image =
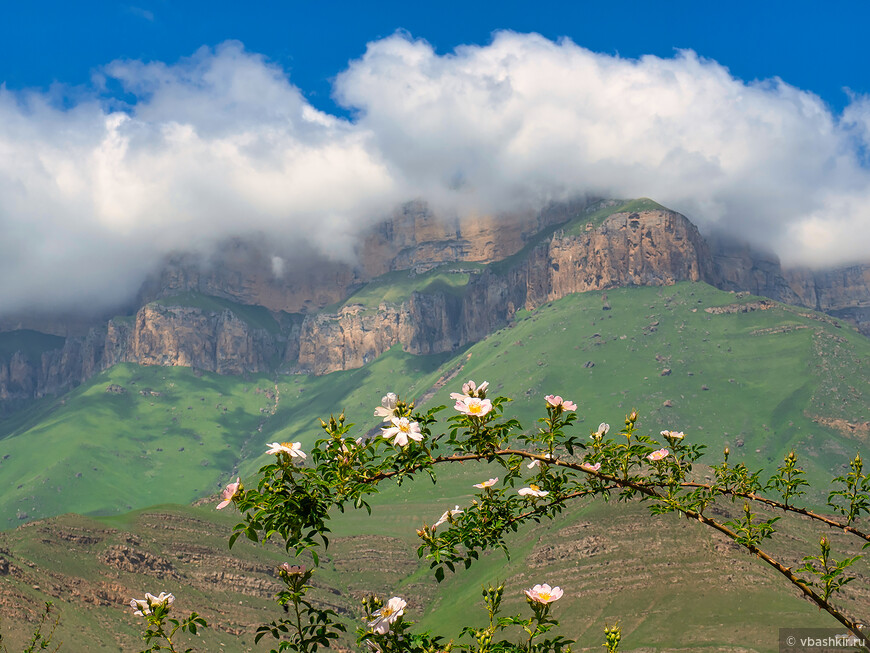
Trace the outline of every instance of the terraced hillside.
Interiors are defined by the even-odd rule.
[[[416,555],[414,529],[445,505],[468,500],[462,495],[478,469],[448,479],[456,495],[425,484],[388,490],[376,503],[371,519],[362,512],[336,518],[332,541],[316,578],[315,600],[338,611],[352,632],[360,622],[359,600],[369,592],[408,599],[408,617],[455,638],[461,626],[484,619],[479,593],[481,584],[504,580],[506,587],[505,614],[523,612],[522,590],[540,581],[561,585],[566,595],[554,608],[567,634],[578,639],[578,651],[600,650],[602,627],[620,621],[625,651],[776,651],[778,627],[833,627],[832,620],[784,586],[780,578],[718,535],[677,517],[650,518],[643,507],[606,504],[574,507],[551,524],[520,532],[513,540],[513,555],[508,562],[501,553],[490,553],[468,571],[461,571],[438,585]],[[218,513],[210,505],[198,508],[165,506],[97,520],[70,515],[37,522],[0,535],[0,609],[10,646],[22,642],[44,601],[54,600],[61,621],[58,635],[63,651],[137,651],[140,618],[134,617],[128,603],[146,592],[173,591],[176,612],[200,611],[212,625],[192,643],[197,650],[266,651],[273,642],[253,643],[256,626],[283,614],[271,598],[280,587],[275,568],[286,559],[280,546],[256,547],[242,540],[229,552],[226,545],[234,515]],[[870,614],[870,568],[863,562],[840,604],[855,614]],[[818,534],[810,524],[800,523],[796,529],[777,537],[778,554],[795,563]]]

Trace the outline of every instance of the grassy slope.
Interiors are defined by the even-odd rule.
[[[843,436],[812,421],[808,414],[821,414],[856,422],[869,421],[870,342],[850,329],[839,329],[809,313],[784,307],[760,311],[714,315],[702,310],[710,306],[751,301],[697,283],[663,288],[618,289],[606,292],[612,310],[602,310],[601,292],[570,296],[532,313],[520,313],[514,325],[457,354],[415,358],[395,348],[367,367],[318,377],[289,376],[278,379],[222,377],[178,368],[117,366],[64,397],[34,409],[31,425],[16,421],[0,442],[0,486],[10,488],[0,496],[0,526],[13,527],[20,512],[35,517],[65,512],[113,512],[168,501],[185,502],[214,491],[232,474],[252,475],[264,460],[264,444],[275,440],[312,442],[319,434],[317,418],[344,409],[363,434],[376,424],[369,415],[383,393],[391,390],[418,398],[449,370],[463,365],[460,377],[437,392],[429,405],[450,404],[447,396],[463,379],[490,380],[496,392],[515,398],[511,410],[527,428],[533,427],[544,395],[556,391],[580,403],[580,431],[594,430],[601,420],[618,425],[626,412],[637,407],[648,430],[679,429],[718,452],[726,445],[751,467],[771,466],[794,447],[816,480],[826,477],[867,442]],[[122,396],[104,392],[112,382],[128,389]],[[140,395],[145,388],[159,392],[161,396]]]
[[[13,526],[16,510],[31,511],[31,516],[69,510],[110,512],[167,501],[184,502],[215,491],[232,474],[251,475],[265,461],[264,444],[274,440],[301,440],[308,446],[318,435],[317,417],[344,409],[361,434],[377,424],[370,414],[382,394],[390,389],[417,398],[449,370],[463,366],[458,376],[438,391],[428,405],[449,404],[447,394],[468,378],[490,381],[495,391],[515,398],[509,409],[530,429],[540,414],[543,394],[558,392],[578,402],[581,434],[608,420],[615,427],[633,406],[641,410],[642,426],[652,432],[673,427],[718,451],[728,443],[736,460],[768,467],[794,446],[817,482],[868,444],[817,425],[805,414],[823,411],[854,422],[868,420],[870,342],[809,312],[782,307],[744,313],[709,314],[703,308],[752,301],[696,283],[670,287],[608,290],[609,311],[602,310],[602,292],[567,297],[532,313],[520,313],[515,324],[452,356],[413,357],[394,349],[364,368],[316,378],[293,376],[272,380],[196,375],[187,369],[119,366],[61,399],[34,409],[30,427],[20,423],[0,441],[0,488],[25,485],[0,497],[4,525]],[[700,647],[699,642],[729,644],[767,642],[772,624],[831,625],[829,620],[798,599],[744,556],[721,561],[714,536],[672,518],[651,529],[638,529],[638,511],[619,512],[607,505],[573,510],[557,523],[519,533],[510,563],[497,553],[437,588],[413,558],[414,528],[472,497],[471,484],[492,474],[480,466],[467,465],[442,473],[438,487],[424,481],[389,490],[375,502],[373,519],[353,513],[335,522],[331,565],[322,576],[350,607],[359,593],[371,589],[408,596],[417,612],[425,610],[424,624],[456,628],[478,602],[480,583],[508,579],[508,612],[520,609],[519,590],[535,582],[562,583],[571,594],[556,613],[592,647],[604,622],[621,618],[630,648],[650,643],[662,650]],[[39,553],[38,526],[6,534],[1,545],[35,561],[38,568],[59,569],[86,579],[102,573],[94,562],[65,558],[63,546]],[[189,590],[191,602],[266,610],[268,598],[238,598],[228,586],[212,594],[197,585]],[[64,618],[85,633],[118,619],[120,608],[101,607],[93,614],[67,609]],[[46,590],[31,590],[39,581],[4,578],[36,605]],[[149,512],[121,516],[106,522],[113,528],[140,529]],[[152,580],[121,576],[130,592],[159,591]],[[139,538],[157,552],[172,546],[150,531]],[[786,540],[786,547],[818,537],[808,528]],[[128,388],[124,396],[104,392],[109,382]],[[213,547],[221,548],[224,535],[215,529]],[[159,397],[138,394],[146,387],[162,393]],[[673,614],[680,614],[681,628],[673,628]],[[234,517],[220,515],[224,530]],[[775,644],[763,644],[754,650],[775,650]],[[212,533],[212,526],[188,529]],[[266,561],[278,559],[266,549]]]
[[[567,594],[553,609],[568,634],[580,640],[579,650],[599,650],[602,626],[620,621],[624,632],[623,650],[775,651],[778,627],[834,627],[832,621],[783,585],[779,578],[702,526],[673,516],[661,518],[644,517],[644,507],[602,503],[572,508],[553,523],[525,529],[513,538],[511,560],[494,551],[469,570],[450,575],[440,587],[415,555],[414,528],[432,513],[428,482],[403,486],[401,493],[387,490],[386,501],[369,519],[363,511],[336,516],[331,543],[317,577],[316,599],[337,608],[354,630],[360,597],[369,592],[409,599],[408,617],[455,637],[462,625],[483,622],[479,593],[481,584],[502,581],[506,583],[505,614],[525,613],[521,590],[541,581],[561,585]],[[12,601],[4,607],[4,626],[13,644],[23,641],[26,620],[33,620],[42,600],[54,600],[59,610],[64,651],[135,650],[138,620],[130,614],[129,598],[149,592],[171,591],[177,596],[176,609],[183,614],[196,608],[212,625],[196,644],[196,650],[269,650],[271,641],[254,648],[251,638],[256,625],[281,616],[270,596],[279,589],[272,570],[286,558],[279,546],[255,547],[243,539],[228,553],[225,542],[238,515],[205,507],[160,506],[98,521],[69,514],[0,534],[0,554],[12,563],[12,573],[0,577],[0,595]],[[779,553],[787,562],[795,561],[818,535],[807,523],[799,523],[789,537],[777,538]],[[862,575],[839,602],[855,615],[869,614],[868,565],[863,561],[856,570]],[[117,565],[117,553],[127,552],[160,565],[160,569]]]
[[[460,295],[464,292],[472,271],[483,269],[486,265],[470,262],[444,264],[422,274],[415,274],[407,270],[393,271],[380,276],[363,286],[347,298],[324,308],[322,313],[335,313],[344,306],[353,305],[361,305],[368,309],[375,310],[382,303],[397,305],[408,299],[414,291],[432,293],[439,292]]]
[[[31,518],[71,511],[82,513],[122,511],[168,500],[186,502],[213,491],[219,481],[238,466],[238,454],[263,418],[260,409],[268,410],[272,402],[261,392],[275,385],[265,377],[247,380],[213,375],[198,376],[186,368],[141,367],[126,363],[101,374],[64,397],[38,407],[34,423],[4,434],[0,443],[3,459],[0,468],[0,484],[6,489],[0,497],[0,524],[7,528],[16,524],[16,517],[25,513]],[[105,392],[110,383],[126,388],[124,395]]]

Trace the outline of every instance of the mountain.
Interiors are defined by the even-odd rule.
[[[576,223],[556,225],[503,262],[444,264],[417,273],[389,271],[317,315],[281,313],[186,289],[149,301],[131,318],[111,320],[129,331],[121,353],[136,346],[160,364],[115,363],[59,397],[43,396],[0,422],[0,527],[11,530],[0,533],[0,609],[16,643],[45,599],[58,603],[66,651],[135,647],[137,625],[127,601],[146,592],[174,591],[179,611],[201,610],[215,626],[196,643],[201,650],[251,650],[252,625],[276,618],[274,566],[283,560],[280,547],[227,551],[224,544],[235,515],[213,511],[216,491],[236,474],[250,480],[265,460],[265,442],[299,440],[307,448],[320,434],[317,418],[344,410],[360,436],[378,426],[371,412],[386,391],[393,390],[425,407],[450,404],[447,396],[468,378],[490,381],[493,392],[514,398],[507,410],[530,429],[541,414],[544,394],[558,392],[578,403],[580,435],[638,408],[644,432],[680,429],[714,456],[728,445],[735,463],[771,468],[793,449],[816,489],[807,501],[822,505],[827,482],[870,437],[870,340],[837,318],[741,292],[717,290],[700,279],[716,261],[688,221],[659,209],[583,216]],[[372,519],[354,512],[337,521],[316,596],[356,624],[358,598],[367,591],[406,597],[423,626],[452,631],[478,611],[481,582],[508,580],[508,613],[520,612],[523,589],[537,582],[556,582],[567,589],[556,613],[587,650],[599,649],[602,626],[621,620],[625,650],[776,650],[773,625],[830,626],[832,622],[753,561],[698,525],[674,517],[647,521],[642,505],[623,509],[611,504],[574,507],[556,522],[518,533],[510,562],[496,553],[438,587],[414,555],[414,528],[450,507],[470,501],[471,484],[495,474],[468,464],[430,483],[396,486],[380,497]],[[371,360],[341,359],[342,369],[322,374],[300,370],[306,321],[329,325],[317,342],[389,331],[352,329],[351,313],[362,323],[394,310],[399,316],[394,344]],[[819,533],[800,521],[774,545],[784,559],[795,565]],[[844,600],[852,614],[870,613],[870,571],[863,560]],[[56,346],[60,337],[18,330],[11,346],[30,355]],[[588,290],[603,279],[577,277],[589,259],[626,285]],[[448,335],[418,354],[426,332],[401,320],[431,320],[429,332]],[[462,345],[448,340],[469,333],[469,325],[499,324],[505,325]],[[263,373],[217,374],[236,359],[264,365]],[[240,333],[265,333],[251,350],[242,350]],[[300,354],[287,356],[296,331]],[[657,252],[669,237],[680,247]],[[200,502],[200,507],[149,505]],[[697,274],[696,281],[678,281],[677,276]]]
[[[782,270],[775,258],[719,236],[706,241],[688,219],[649,200],[608,201],[584,207],[576,204],[553,205],[540,212],[460,221],[438,219],[422,202],[411,203],[361,237],[356,265],[272,254],[265,242],[239,240],[225,243],[208,262],[194,255],[176,255],[142,287],[135,314],[116,317],[61,340],[35,330],[15,329],[0,333],[0,405],[12,410],[35,397],[57,395],[122,362],[170,366],[180,365],[223,374],[265,373],[279,370],[320,374],[360,367],[399,343],[410,354],[452,352],[509,323],[517,309],[531,309],[571,293],[633,285],[664,285],[683,280],[702,280],[722,289],[746,291],[822,311],[857,325],[866,336],[870,330],[870,265],[823,271]],[[33,323],[5,318],[7,327]]]

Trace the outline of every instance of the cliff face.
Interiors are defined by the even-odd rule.
[[[864,335],[870,336],[870,264],[861,264],[826,270],[812,270],[801,268],[783,270],[778,259],[775,255],[754,250],[746,244],[722,237],[713,237],[709,239],[711,247],[713,275],[704,279],[713,285],[726,290],[745,290],[789,304],[801,306],[828,313],[856,325]]]
[[[184,306],[167,306],[151,303],[139,309],[132,324],[124,320],[112,320],[109,324],[101,367],[105,369],[121,362],[132,362],[145,365],[185,366],[223,374],[241,374],[247,372],[262,372],[273,368],[285,355],[286,337],[280,337],[265,330],[254,328],[229,310],[213,311]]]
[[[576,236],[555,235],[532,250],[527,257],[511,268],[500,273],[487,270],[473,276],[461,296],[440,292],[426,294],[415,292],[399,306],[381,305],[377,311],[366,312],[361,306],[350,306],[333,315],[322,314],[306,318],[300,337],[299,367],[316,375],[358,367],[397,344],[401,344],[404,351],[415,354],[428,354],[450,351],[480,339],[508,322],[518,307],[533,308],[571,293],[630,285],[666,285],[682,280],[698,280],[711,275],[707,246],[694,226],[684,216],[668,211],[649,211],[644,213],[617,214],[608,218],[599,229]]]
[[[249,240],[226,243],[210,262],[193,255],[178,256],[142,289],[142,298],[167,297],[189,291],[269,308],[308,313],[302,322],[279,317],[280,329],[258,328],[230,309],[213,310],[148,301],[132,317],[111,319],[106,325],[68,336],[63,347],[47,351],[32,360],[21,351],[0,360],[0,401],[8,403],[65,391],[118,362],[189,366],[228,375],[289,368],[319,374],[360,367],[397,344],[411,354],[448,352],[478,340],[509,322],[517,308],[531,309],[571,293],[634,285],[664,285],[683,280],[702,280],[725,290],[742,290],[826,312],[854,323],[870,337],[870,264],[825,271],[783,270],[777,258],[720,236],[705,240],[687,218],[667,210],[613,214],[598,228],[575,234],[555,233],[511,263],[473,271],[463,293],[413,292],[404,302],[371,308],[350,304],[333,314],[315,312],[325,305],[340,301],[367,279],[403,268],[420,273],[447,261],[496,262],[522,249],[534,236],[579,214],[579,206],[558,205],[536,214],[523,213],[495,218],[480,216],[461,222],[436,217],[422,202],[405,204],[392,219],[371,228],[362,240],[356,265],[285,257],[276,262],[269,244]]]
[[[683,280],[695,281],[709,277],[711,273],[709,251],[697,228],[682,215],[668,211],[649,211],[641,213],[619,213],[608,218],[599,229],[577,236],[551,240],[545,269],[549,272],[543,288],[547,291],[546,298],[534,296],[531,306],[562,297],[570,293],[622,286],[643,285],[667,285]]]
[[[85,381],[95,374],[118,363],[129,362],[147,365],[187,366],[222,374],[239,374],[272,370],[284,359],[295,361],[298,351],[299,328],[291,325],[280,333],[254,328],[229,310],[213,311],[184,306],[163,306],[152,303],[141,308],[134,318],[112,318],[105,329],[93,329],[84,337],[68,337],[63,348],[45,351],[35,361],[22,351],[14,352],[8,360],[0,360],[0,400],[10,405],[24,400],[62,393]]]
[[[417,201],[404,204],[390,219],[377,224],[365,234],[358,252],[362,278],[372,278],[391,271],[408,269],[420,272],[430,269],[442,263],[459,261],[489,263],[501,260],[519,251],[533,237],[548,227],[562,223],[574,217],[582,211],[582,203],[553,204],[540,211],[527,211],[498,215],[474,215],[463,218],[445,218],[434,214],[425,202]]]
[[[234,239],[221,244],[210,257],[188,253],[175,255],[167,260],[159,272],[147,280],[140,292],[138,306],[157,299],[192,291],[241,303],[266,307],[270,310],[294,313],[313,313],[348,296],[351,289],[387,272],[406,269],[427,270],[444,262],[465,261],[487,263],[499,260],[520,250],[528,240],[546,227],[566,221],[582,209],[577,204],[557,204],[538,212],[529,211],[496,216],[478,215],[461,219],[438,216],[422,200],[404,204],[390,218],[367,229],[360,235],[360,245],[352,261],[332,261],[308,253],[300,247],[268,242],[256,237]]]
[[[0,401],[13,403],[17,401],[58,394],[65,391],[86,380],[102,369],[101,365],[104,338],[101,329],[91,329],[85,336],[67,338],[62,348],[50,350],[32,358],[21,351],[14,352],[7,360],[0,359]]]
[[[784,274],[792,288],[801,295],[798,304],[824,312],[855,324],[864,335],[870,336],[870,264],[859,264],[839,269],[814,271],[806,270],[787,270]]]
[[[160,272],[147,280],[139,293],[139,305],[158,299],[189,292],[195,292],[244,304],[262,306],[273,311],[312,312],[346,297],[348,288],[362,281],[349,264],[318,259],[299,253],[279,255],[276,249],[260,241],[238,239],[223,244],[208,258],[193,254],[178,254],[166,260]]]
[[[302,325],[299,342],[298,362],[301,369],[319,375],[341,370],[357,368],[378,357],[397,342],[403,315],[397,307],[382,304],[378,310],[367,310],[357,305],[346,306],[336,315],[321,314],[307,317]]]
[[[778,257],[771,253],[755,250],[745,243],[719,235],[707,238],[711,249],[713,273],[708,279],[711,284],[726,290],[747,291],[757,295],[765,296],[787,303],[808,306],[808,297],[815,291],[798,283],[794,286],[784,276]]]

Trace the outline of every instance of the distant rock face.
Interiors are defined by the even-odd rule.
[[[337,315],[320,314],[307,317],[302,325],[299,341],[298,363],[303,370],[319,375],[340,370],[357,368],[378,357],[398,341],[402,312],[395,306],[383,305],[376,311],[363,309],[360,305],[351,305],[343,308]]]
[[[864,335],[870,336],[870,264],[859,264],[841,268],[815,271],[803,268],[783,270],[776,255],[755,251],[747,245],[725,238],[713,237],[708,239],[711,247],[713,272],[712,276],[704,279],[713,285],[726,290],[747,290],[757,295],[769,297],[778,301],[821,311],[855,324]]]
[[[103,368],[122,362],[133,362],[144,365],[185,366],[223,374],[237,374],[265,371],[274,367],[275,361],[284,359],[285,339],[279,338],[263,329],[255,329],[228,310],[212,311],[186,306],[165,306],[150,302],[139,310],[132,325],[124,321],[111,321],[107,333]]]
[[[499,260],[520,250],[528,240],[546,227],[566,221],[583,208],[574,204],[557,204],[538,212],[529,211],[497,216],[472,216],[463,219],[442,217],[434,214],[425,202],[415,200],[400,207],[390,219],[378,223],[361,234],[358,252],[346,261],[332,261],[254,237],[247,239],[234,239],[221,244],[209,259],[193,254],[178,254],[168,259],[159,273],[148,279],[140,292],[139,304],[189,291],[194,291],[244,304],[263,306],[271,310],[310,314],[345,298],[351,289],[387,272],[408,269],[424,271],[445,262],[468,261],[487,263]]]
[[[796,288],[784,276],[778,257],[771,253],[755,250],[745,243],[737,241],[730,237],[712,236],[707,239],[711,250],[713,273],[708,279],[711,284],[724,290],[747,291],[757,295],[766,296],[787,303],[808,306],[808,296],[814,292],[812,288],[803,287],[796,277]]]
[[[103,369],[101,365],[104,337],[101,329],[91,329],[85,336],[67,338],[63,347],[45,352],[36,360],[31,360],[22,352],[14,352],[8,360],[0,360],[0,401],[11,402],[59,394],[84,381]]]
[[[541,211],[494,217],[478,216],[461,221],[436,217],[423,202],[410,202],[362,236],[356,263],[316,261],[300,255],[280,257],[273,245],[256,239],[227,241],[209,261],[193,255],[177,255],[141,289],[141,307],[133,317],[110,319],[105,326],[84,329],[79,324],[61,348],[45,352],[35,361],[18,351],[0,362],[0,402],[9,403],[63,392],[118,362],[188,366],[228,375],[288,368],[318,374],[361,367],[397,344],[414,355],[447,352],[477,341],[509,322],[518,308],[532,309],[572,293],[635,285],[665,285],[684,280],[705,281],[725,290],[741,290],[826,312],[855,324],[870,337],[870,264],[825,271],[782,270],[778,258],[724,237],[703,238],[687,217],[665,210],[613,214],[599,227],[574,236],[558,231],[502,270],[474,271],[463,295],[417,291],[399,305],[382,304],[377,310],[350,304],[333,314],[318,312],[323,306],[343,300],[366,280],[397,269],[419,274],[447,261],[497,262],[517,252],[542,230],[560,225],[579,214],[580,205],[558,204]],[[279,311],[306,313],[303,321],[282,320],[280,333],[256,328],[229,310],[210,310],[173,304],[169,297],[190,291]],[[31,323],[6,319],[15,329]]]
[[[576,236],[552,239],[547,254],[547,276],[542,289],[547,296],[534,297],[527,304],[536,305],[576,292],[624,286],[668,285],[683,280],[699,281],[711,275],[709,249],[696,227],[683,216],[672,211],[648,211],[641,213],[618,213],[608,218],[599,229]]]
[[[179,254],[168,259],[160,272],[147,280],[139,294],[139,304],[191,291],[244,304],[262,306],[274,311],[301,312],[313,312],[346,296],[348,288],[362,281],[349,264],[298,255],[280,258],[281,264],[272,263],[277,251],[264,242],[237,239],[223,244],[209,259],[193,254]]]
[[[517,308],[533,308],[571,293],[630,285],[666,285],[682,280],[698,280],[710,275],[708,250],[696,228],[684,216],[668,211],[612,215],[598,230],[578,236],[555,235],[534,249],[527,258],[502,274],[485,271],[472,277],[462,297],[440,292],[423,294],[415,292],[399,306],[381,305],[377,311],[350,306],[335,315],[319,314],[305,319],[300,336],[299,366],[302,370],[317,374],[359,367],[396,344],[401,344],[404,351],[415,354],[430,354],[450,351],[480,339],[508,322]]]
[[[856,324],[862,333],[870,338],[870,264],[862,264],[835,270],[807,271],[786,271],[786,277],[794,287],[801,282],[807,289],[808,300],[800,304],[821,311]],[[812,298],[815,302],[811,303]]]
[[[419,273],[430,269],[442,263],[459,261],[489,263],[501,260],[517,252],[533,237],[548,227],[566,222],[583,210],[582,203],[553,204],[540,211],[527,211],[498,215],[472,215],[462,219],[437,217],[424,201],[407,202],[389,219],[374,226],[364,237],[359,252],[360,265],[363,277],[372,278],[394,270],[414,270]]]

